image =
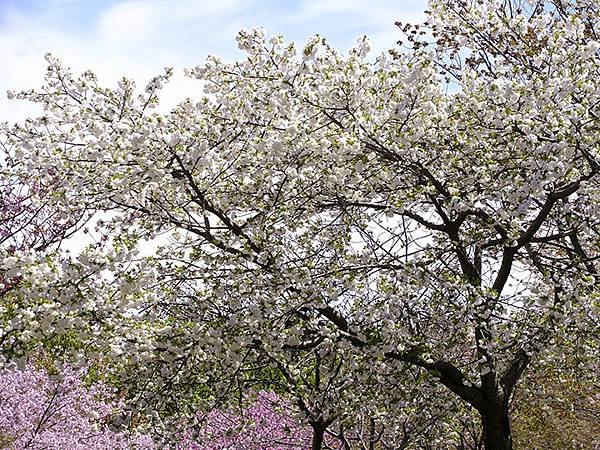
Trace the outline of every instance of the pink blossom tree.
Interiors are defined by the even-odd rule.
[[[224,410],[215,409],[206,415],[200,414],[198,418],[202,424],[198,433],[187,432],[184,439],[178,446],[179,450],[222,450],[234,448],[241,450],[261,450],[267,448],[275,450],[300,450],[309,448],[312,436],[312,431],[310,427],[301,423],[298,417],[293,414],[294,409],[290,403],[273,392],[261,392],[256,394],[253,401],[248,395],[245,400],[250,403],[246,406]]]
[[[114,400],[114,394],[106,384],[95,384],[88,388],[84,385],[85,371],[68,368],[63,370],[57,375],[50,375],[44,370],[29,365],[23,370],[8,368],[0,371],[0,447],[18,450],[24,449],[71,450],[108,449],[154,449],[155,445],[152,439],[145,435],[132,435],[112,430],[109,426],[109,418],[123,405]]]

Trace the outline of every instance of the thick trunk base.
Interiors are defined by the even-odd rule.
[[[485,411],[482,415],[482,421],[484,437],[484,444],[485,450],[512,450],[513,448],[512,436],[508,411],[506,407],[499,407]]]
[[[326,428],[327,427],[321,426],[317,426],[313,425],[313,430],[312,443],[311,450],[322,450],[324,440],[324,436]]]

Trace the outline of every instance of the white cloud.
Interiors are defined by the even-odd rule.
[[[348,29],[357,31],[361,29],[361,34],[367,34],[370,39],[372,48],[374,53],[379,53],[393,47],[402,36],[394,23],[397,21],[418,23],[425,20],[424,10],[426,5],[424,1],[403,1],[372,0],[367,3],[360,0],[329,0],[325,1],[309,0],[302,0],[299,14],[291,16],[287,19],[292,22],[302,22],[307,23],[319,20],[334,20],[345,21]],[[327,37],[327,30],[319,31]],[[354,41],[358,36],[351,36]]]
[[[358,36],[366,33],[371,37],[373,50],[378,52],[390,47],[400,36],[393,24],[394,20],[418,19],[423,16],[417,2],[407,2],[412,8],[402,7],[402,2],[385,0],[372,0],[368,3],[356,0],[305,0],[297,2],[276,2],[253,0],[133,0],[121,1],[99,11],[87,7],[94,2],[63,0],[48,0],[45,11],[16,11],[4,13],[4,24],[0,30],[0,56],[5,69],[0,72],[0,120],[18,120],[36,111],[22,102],[8,101],[3,93],[8,89],[17,90],[40,86],[45,72],[44,53],[51,52],[76,72],[90,69],[97,73],[102,84],[109,85],[125,75],[142,85],[167,65],[174,66],[176,75],[172,83],[165,88],[163,95],[165,105],[170,107],[186,96],[200,96],[201,84],[193,80],[185,80],[181,73],[184,66],[191,66],[202,62],[208,54],[217,54],[229,60],[240,56],[233,38],[241,27],[264,26],[269,34],[283,33],[287,39],[303,39],[318,31],[336,44],[346,48],[352,45]],[[74,11],[81,17],[74,17],[64,11]],[[71,23],[84,23],[78,28]]]
[[[158,0],[150,1],[134,0],[118,3],[110,8],[100,17],[98,30],[101,37],[107,40],[120,40],[141,42],[158,37],[169,38],[168,33],[176,33],[180,27],[184,27],[201,20],[217,22],[226,20],[228,16],[239,11],[248,4],[248,0],[221,0],[217,1],[197,0],[181,0],[174,2],[167,0]]]
[[[111,8],[100,17],[98,29],[100,38],[109,41],[132,41],[139,42],[144,40],[151,34],[158,32],[157,27],[160,17],[160,10],[152,3],[141,1],[130,1],[118,4]]]

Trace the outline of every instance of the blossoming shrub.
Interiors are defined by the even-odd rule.
[[[23,370],[12,368],[0,370],[0,448],[53,450],[130,449],[148,450],[156,448],[152,439],[144,435],[132,436],[126,433],[111,430],[108,425],[108,417],[123,405],[111,399],[112,395],[107,385],[96,384],[88,388],[84,384],[85,371],[66,368],[58,375],[52,376],[45,371],[29,365]]]

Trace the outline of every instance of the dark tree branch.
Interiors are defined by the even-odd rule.
[[[501,383],[507,398],[511,395],[517,382],[520,378],[522,374],[529,364],[532,358],[522,349],[519,349],[511,361],[508,367],[501,376]]]

